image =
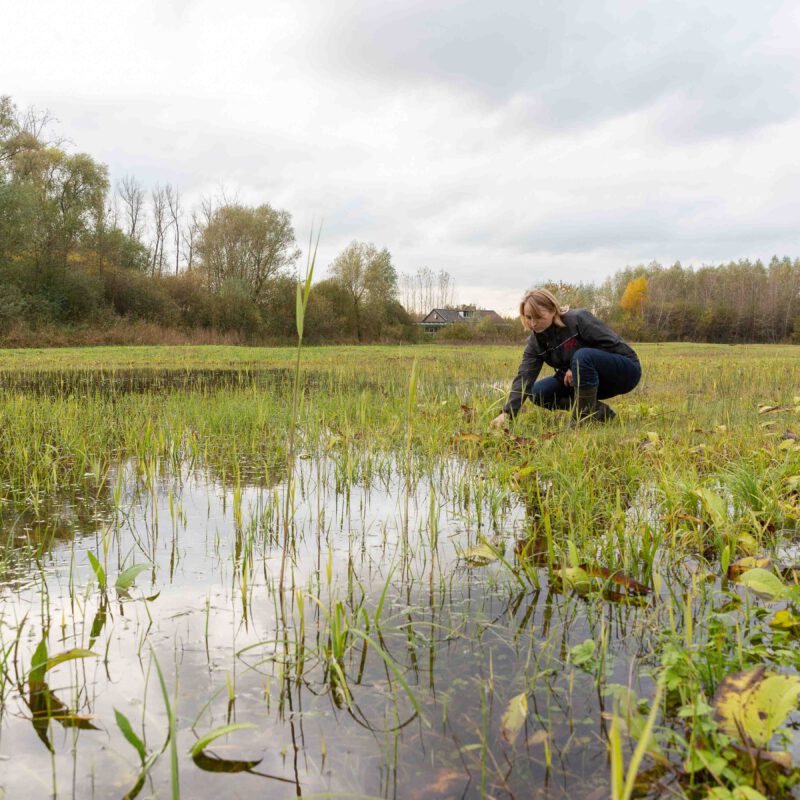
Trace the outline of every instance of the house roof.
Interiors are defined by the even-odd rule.
[[[490,318],[495,322],[502,323],[503,321],[502,317],[493,310],[481,309],[467,309],[465,314],[465,309],[451,308],[438,308],[432,310],[421,320],[421,324],[450,324],[468,319],[472,320]]]

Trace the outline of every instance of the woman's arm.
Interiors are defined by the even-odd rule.
[[[530,396],[531,390],[541,370],[543,363],[543,359],[533,333],[529,338],[516,376],[513,381],[508,400],[503,409],[503,413],[513,418],[518,412],[526,396]]]

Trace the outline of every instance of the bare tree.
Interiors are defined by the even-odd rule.
[[[143,223],[142,214],[144,206],[145,197],[143,188],[133,176],[124,176],[117,186],[117,193],[122,203],[122,213],[126,222],[126,228],[125,232],[132,240],[139,241],[141,236]]]
[[[168,183],[165,188],[165,194],[172,226],[174,230],[175,262],[175,274],[177,275],[179,271],[181,228],[180,222],[182,211],[180,204],[180,197],[179,190],[174,188]]]
[[[172,224],[168,214],[167,190],[158,185],[151,191],[151,213],[153,225],[153,240],[151,250],[151,275],[162,275],[165,257],[164,250],[164,245],[167,233]]]

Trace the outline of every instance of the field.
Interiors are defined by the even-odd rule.
[[[800,664],[800,346],[640,345],[645,377],[634,393],[612,401],[618,421],[566,429],[567,415],[529,408],[507,432],[489,432],[517,366],[521,347],[428,347],[304,348],[297,374],[294,348],[108,348],[0,352],[0,797],[132,797],[541,798],[710,797],[725,800],[791,796],[798,781]]]

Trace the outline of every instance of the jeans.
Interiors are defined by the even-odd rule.
[[[531,391],[533,402],[538,405],[552,410],[567,407],[574,397],[574,390],[578,385],[591,388],[596,386],[598,390],[598,399],[605,399],[629,392],[637,385],[641,377],[641,367],[639,363],[625,356],[594,348],[581,348],[575,352],[570,365],[573,375],[573,387],[567,387],[554,375],[536,381]]]

